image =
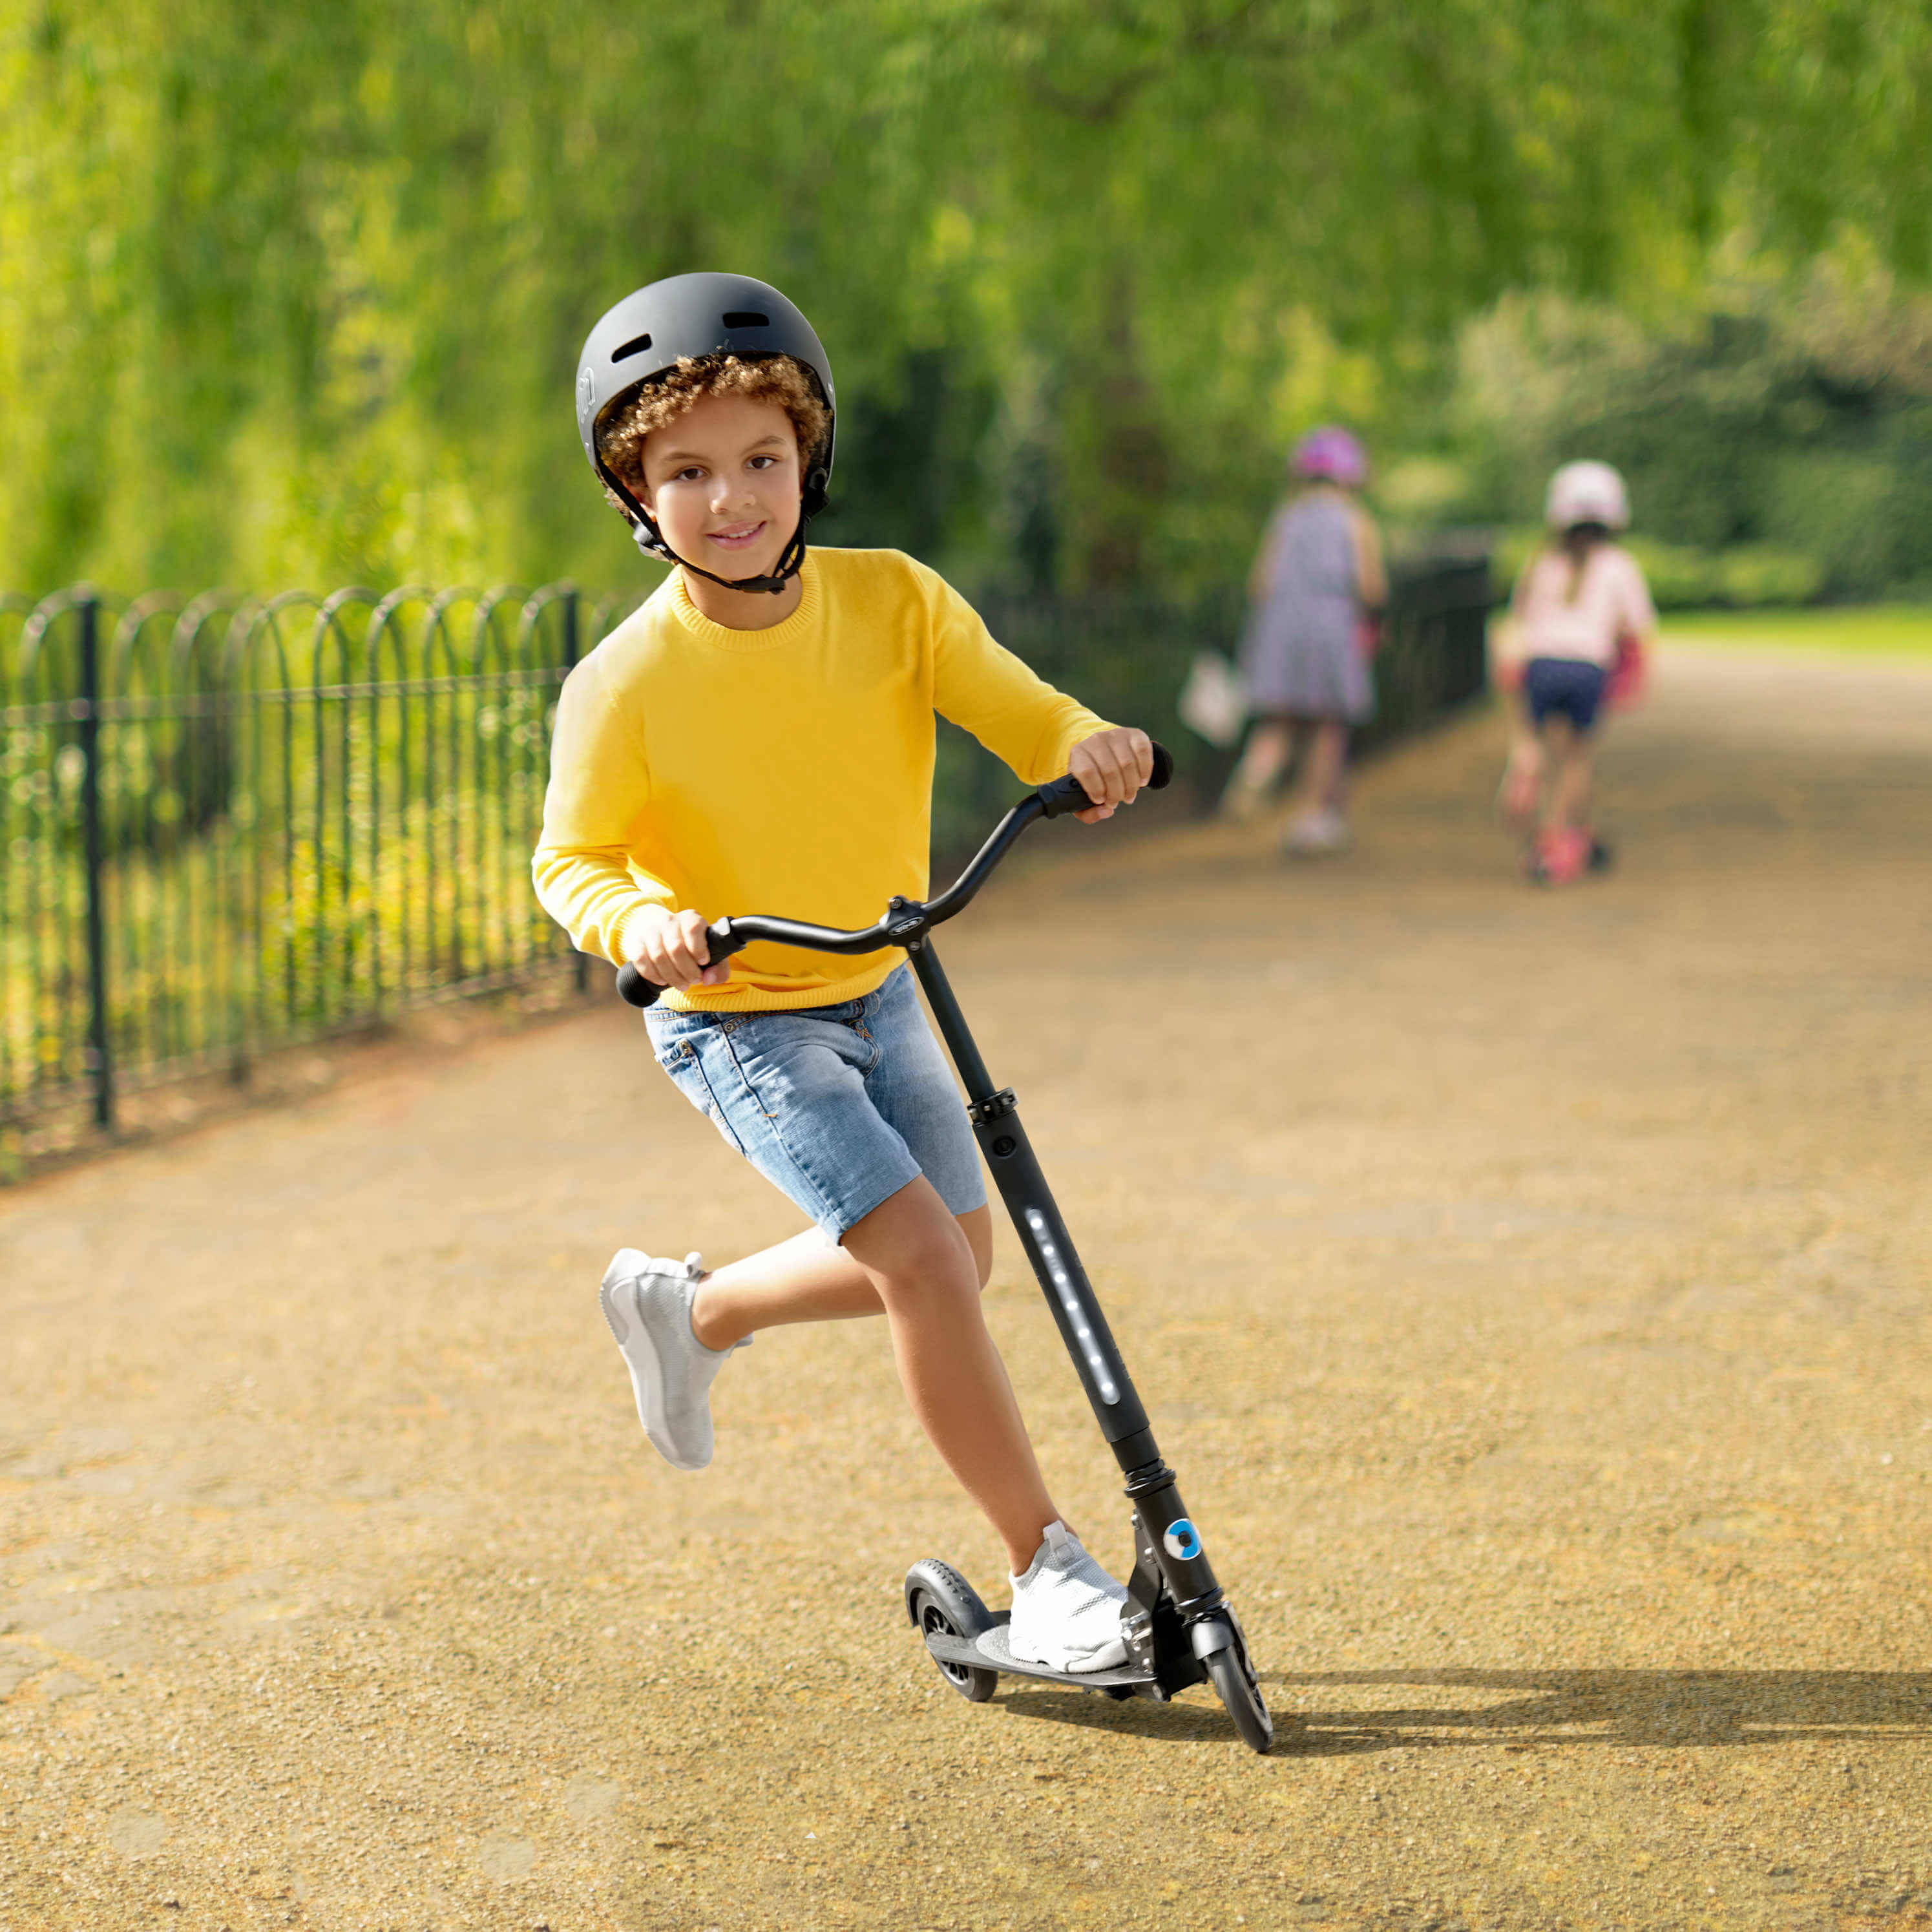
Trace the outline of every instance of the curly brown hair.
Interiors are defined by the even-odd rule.
[[[726,396],[776,403],[785,411],[796,434],[802,460],[807,464],[824,441],[830,416],[814,378],[801,362],[783,353],[747,358],[722,351],[695,358],[682,358],[674,368],[648,382],[609,416],[597,431],[598,451],[604,463],[634,495],[641,498],[644,487],[643,458],[646,439],[653,432],[667,428],[705,397]]]

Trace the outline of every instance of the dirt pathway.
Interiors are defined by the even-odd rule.
[[[1519,887],[1486,818],[1494,728],[1479,720],[1370,772],[1351,859],[1292,869],[1257,834],[1190,828],[1128,844],[1055,826],[944,949],[996,1073],[1012,1080],[1279,1704],[1307,1714],[1299,1748],[1256,1760],[1201,1692],[1168,1709],[1017,1688],[969,1708],[924,1663],[898,1605],[907,1562],[943,1552],[990,1586],[999,1564],[905,1418],[875,1329],[770,1336],[720,1381],[718,1465],[680,1478],[645,1449],[593,1294],[620,1241],[727,1257],[794,1223],[673,1094],[616,1006],[0,1196],[0,1927],[385,1928],[1268,1927],[1851,1928],[1932,1924],[1932,1208],[1926,1046],[1932,1009],[1932,676],[1904,669],[1682,653],[1606,761],[1620,872],[1556,897]],[[990,1306],[1058,1492],[1109,1558],[1125,1551],[1124,1513],[1052,1330],[1007,1244]]]

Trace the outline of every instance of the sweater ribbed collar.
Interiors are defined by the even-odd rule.
[[[802,593],[798,606],[788,617],[771,626],[746,631],[721,625],[703,614],[693,603],[682,570],[674,570],[666,584],[670,610],[683,627],[700,641],[718,650],[742,653],[765,651],[799,640],[815,623],[821,591],[816,558],[808,551],[799,572]]]

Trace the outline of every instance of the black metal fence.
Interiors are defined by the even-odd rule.
[[[534,902],[528,866],[539,827],[556,692],[573,662],[635,599],[544,589],[343,590],[328,597],[151,595],[125,602],[83,586],[28,604],[0,596],[0,1133],[76,1113],[111,1128],[123,1094],[200,1074],[244,1079],[262,1055],[434,1001],[548,980],[583,986],[586,965]],[[996,635],[1096,709],[1166,735],[1204,796],[1224,766],[1174,718],[1174,704],[1195,650],[1232,645],[1240,611],[1230,598],[1181,605],[990,598],[983,604]],[[1382,736],[1402,730],[1482,688],[1487,571],[1474,563],[1411,573],[1401,582],[1378,673]],[[934,845],[950,854],[968,843],[1012,788],[1010,773],[949,727],[935,794]]]
[[[614,614],[564,584],[535,591],[342,590],[329,597],[146,596],[123,604],[85,586],[0,609],[0,1126],[85,1103],[99,1126],[112,1126],[122,1092],[215,1070],[242,1079],[262,1053],[418,1004],[576,968],[566,946],[530,897],[528,866],[541,815],[554,693],[580,646]]]

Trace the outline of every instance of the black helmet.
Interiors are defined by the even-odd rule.
[[[824,509],[833,458],[835,395],[829,361],[815,332],[799,309],[776,288],[747,276],[697,272],[669,278],[635,291],[610,308],[590,332],[580,356],[576,384],[576,412],[580,436],[592,468],[622,506],[640,550],[734,589],[779,592],[802,562],[806,521]],[[641,386],[670,372],[681,359],[730,352],[746,359],[784,353],[806,367],[817,382],[829,416],[820,446],[806,453],[800,523],[772,575],[733,581],[685,562],[670,550],[651,515],[602,461],[597,446],[599,428],[615,408],[629,401]]]

